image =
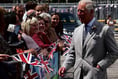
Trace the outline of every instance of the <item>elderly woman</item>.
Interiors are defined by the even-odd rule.
[[[32,38],[33,35],[38,32],[38,21],[35,17],[31,17],[33,18],[27,20],[26,22],[22,22],[21,25],[22,33],[21,31],[21,36],[25,41],[26,45],[28,49],[34,49],[38,52],[40,49],[40,48]]]
[[[43,55],[47,55],[48,53],[48,47],[53,43],[48,36],[48,35],[45,30],[47,29],[45,20],[41,17],[39,15],[38,20],[39,25],[38,28],[39,29],[38,33],[34,34],[32,37],[34,40],[38,45],[38,46],[42,48],[41,53],[43,53]]]
[[[39,16],[39,21],[38,19],[39,24],[38,29],[39,29],[38,33],[34,34],[32,37],[34,40],[42,49],[47,48],[50,46],[51,42],[47,35],[45,31],[46,27],[46,24],[44,19],[40,17]]]
[[[58,48],[56,48],[62,51],[64,43],[64,41],[60,39],[61,37],[56,33],[55,28],[52,27],[51,22],[51,15],[47,13],[42,13],[38,16],[40,16],[45,20],[46,26],[45,32],[51,41],[52,43],[58,41]]]
[[[56,33],[54,28],[51,27],[51,15],[47,13],[42,13],[38,16],[41,16],[45,21],[46,26],[45,31],[45,32],[51,41],[52,42],[54,42],[58,40],[58,37]]]
[[[44,49],[49,47],[51,43],[49,39],[46,35],[44,31],[45,29],[45,22],[41,17],[39,22],[39,20],[36,19],[38,18],[33,17],[27,20],[27,21],[22,23],[21,26],[23,27],[21,27],[23,32],[22,35],[22,36],[24,39],[28,48],[33,48],[37,50],[38,52],[41,47],[41,51],[39,51],[43,54],[47,53],[46,49]]]

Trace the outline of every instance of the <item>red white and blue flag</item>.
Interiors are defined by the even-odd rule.
[[[46,75],[44,74],[52,72],[50,73],[54,74],[57,74],[58,72],[58,63],[57,63],[59,58],[58,57],[58,50],[57,52],[56,48],[58,44],[58,42],[56,42],[52,44],[49,48],[50,49],[49,53],[48,58],[45,59],[45,57],[39,54],[36,56],[35,56],[28,52],[26,53],[23,52],[23,53],[16,54],[11,56],[12,58],[19,62],[23,62],[28,64],[30,65],[30,69],[28,71],[25,76],[25,79],[46,79]],[[67,36],[68,35],[63,35],[62,37],[64,40],[64,48],[63,55],[66,55],[69,49],[71,41],[72,40],[71,37]],[[56,71],[55,69],[56,67]]]
[[[25,75],[24,78],[27,79],[40,79],[40,77],[36,71],[35,68],[36,67],[31,65],[29,70],[28,71]]]
[[[71,43],[72,37],[69,36],[65,34],[66,35],[62,35],[61,38],[64,39],[64,45],[63,52],[63,56],[66,56],[69,50]]]
[[[29,52],[27,53],[23,53],[12,55],[12,58],[17,61],[19,62],[23,62],[28,64],[37,66],[40,65],[40,61],[39,63],[38,59],[36,59],[36,57],[30,53]]]
[[[54,70],[50,67],[49,60],[45,60],[44,61],[43,56],[39,55],[37,55],[37,58],[41,59],[40,60],[40,64],[42,65],[40,65],[44,70],[45,68],[46,72],[50,73],[50,72]]]
[[[65,34],[60,37],[64,40],[64,42],[63,55],[64,56],[66,56],[67,52],[68,53],[71,43],[72,37],[69,36]],[[53,59],[53,54],[57,49],[58,42],[56,42],[52,43],[49,47],[50,51],[49,52],[49,57],[48,55],[49,59]]]
[[[43,56],[39,54],[38,53],[37,57],[33,55],[30,53],[19,53],[21,54],[16,54],[11,56],[12,58],[19,62],[23,62],[29,64],[30,67],[28,71],[25,75],[24,78],[27,79],[45,79],[45,75],[43,74],[48,73],[49,73],[53,71],[53,70],[50,66],[50,64],[48,60],[44,60]]]
[[[48,58],[51,59],[53,59],[53,54],[56,50],[57,44],[59,43],[55,42],[53,43],[49,46],[50,51],[49,52]]]
[[[45,69],[48,73],[52,71],[53,71],[53,69],[49,67],[49,63],[48,60],[43,61],[45,60],[43,60],[43,56],[39,54],[36,56],[38,57],[36,57],[30,53],[22,53],[20,54],[16,54],[12,56],[13,59],[17,61],[26,63],[32,65],[41,67]]]

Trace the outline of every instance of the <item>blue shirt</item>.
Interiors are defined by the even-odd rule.
[[[95,16],[87,25],[85,28],[86,28],[86,32],[89,32],[95,20]]]

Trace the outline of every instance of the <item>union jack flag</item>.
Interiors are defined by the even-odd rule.
[[[26,63],[31,65],[38,66],[45,69],[48,73],[51,71],[53,71],[53,69],[49,67],[49,61],[47,60],[44,61],[43,58],[44,57],[39,54],[36,56],[38,57],[36,57],[30,53],[20,53],[22,54],[18,54],[12,55],[12,58],[17,61]]]
[[[30,69],[33,68],[34,68],[38,75],[39,75],[39,79],[46,79],[45,73],[46,75],[45,69],[41,68],[42,67],[30,65]]]
[[[66,56],[69,50],[71,43],[72,37],[69,36],[65,34],[60,37],[63,39],[64,39],[64,45],[63,52],[63,56]]]
[[[69,36],[65,34],[60,37],[64,40],[64,42],[63,55],[64,56],[66,56],[67,52],[68,53],[70,46],[72,38],[72,37]],[[49,52],[49,57],[48,55],[49,59],[53,59],[53,55],[55,51],[56,53],[58,42],[55,42],[53,43],[49,46],[50,51]]]
[[[72,39],[73,38],[69,36],[65,34],[60,37],[64,39],[66,43],[70,44]]]
[[[25,75],[24,78],[27,79],[40,79],[38,74],[35,69],[35,66],[30,65],[30,69],[28,71]]]
[[[49,59],[53,59],[53,54],[56,50],[57,44],[57,42],[52,43],[49,47],[50,51],[49,52],[49,57],[48,55]]]
[[[48,66],[50,66],[49,61],[50,60],[43,60],[43,56],[41,56],[40,54],[38,55],[37,56],[38,59],[39,57],[41,65],[39,66],[43,68],[49,73],[54,70],[50,67]]]
[[[30,53],[22,53],[20,54],[16,54],[11,56],[13,59],[19,62],[23,62],[29,64],[37,66],[40,65],[40,61],[39,63],[38,59],[36,59],[36,57]]]

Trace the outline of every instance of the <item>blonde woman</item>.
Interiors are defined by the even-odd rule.
[[[47,52],[45,48],[47,48],[50,44],[50,43],[47,37],[46,38],[46,34],[44,32],[45,28],[45,24],[44,20],[40,20],[40,21],[36,19],[38,18],[32,17],[32,18],[27,20],[27,21],[22,23],[21,26],[23,27],[21,27],[23,32],[22,35],[22,36],[24,39],[28,48],[33,48],[38,51],[39,51],[39,50],[41,47],[41,51],[40,52],[43,54],[47,55]]]
[[[21,27],[22,31],[27,34],[31,36],[36,33],[38,32],[38,21],[35,17],[31,17],[33,18],[27,20],[26,22],[22,22]]]
[[[26,45],[28,49],[33,49],[35,54],[36,53],[40,50],[40,48],[32,38],[33,34],[37,33],[38,31],[38,21],[35,17],[31,17],[33,18],[27,20],[26,22],[22,22],[21,25],[22,33],[21,31],[21,36],[25,41]]]

